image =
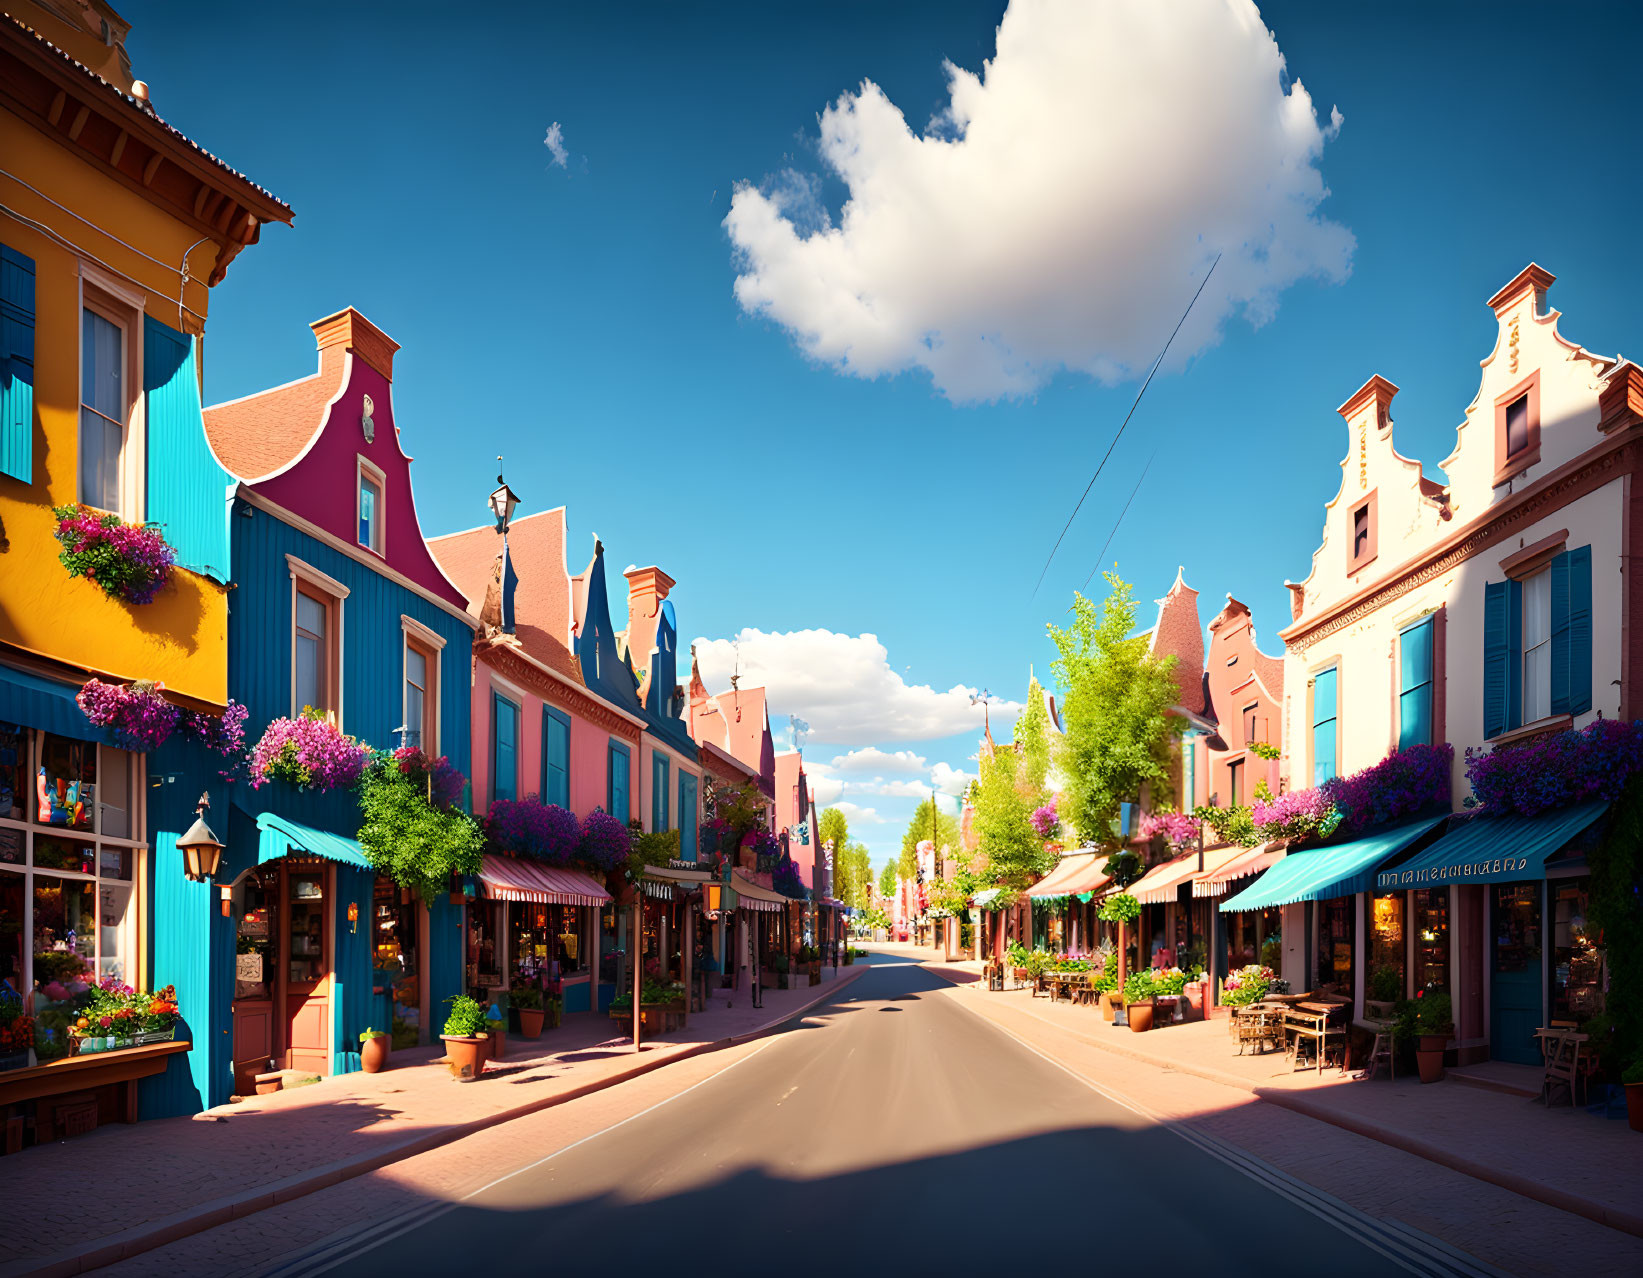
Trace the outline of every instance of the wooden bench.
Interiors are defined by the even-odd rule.
[[[36,1143],[53,1140],[63,1135],[79,1134],[100,1122],[102,1109],[98,1098],[105,1088],[112,1098],[114,1119],[128,1123],[138,1122],[138,1081],[162,1073],[168,1067],[171,1057],[192,1049],[189,1040],[175,1040],[143,1046],[71,1056],[30,1067],[0,1072],[0,1117],[10,1129],[14,1108],[28,1101],[36,1101]],[[10,1138],[1,1148],[10,1148]]]

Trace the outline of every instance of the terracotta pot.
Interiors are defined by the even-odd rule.
[[[1625,1084],[1628,1124],[1633,1131],[1643,1132],[1643,1083]]]
[[[278,1078],[265,1081],[256,1081],[255,1086],[256,1095],[268,1095],[276,1093],[282,1090],[283,1080]]]
[[[489,1035],[488,1058],[499,1061],[504,1058],[506,1042],[504,1029],[493,1029]]]
[[[364,1072],[369,1073],[379,1072],[386,1067],[389,1059],[391,1040],[388,1036],[367,1038],[361,1045],[361,1059]]]
[[[485,1050],[489,1041],[489,1036],[477,1037],[441,1035],[446,1047],[446,1059],[452,1076],[460,1081],[470,1081],[481,1076],[484,1071],[486,1061]]]
[[[1154,1006],[1150,1000],[1145,1002],[1131,1003],[1126,1005],[1128,1023],[1131,1030],[1137,1032],[1144,1032],[1152,1028],[1154,1015]]]
[[[1442,1080],[1444,1076],[1443,1059],[1447,1036],[1422,1035],[1417,1038],[1416,1060],[1422,1084],[1435,1083]]]
[[[538,1039],[542,1033],[546,1016],[545,1010],[537,1009],[519,1008],[518,1012],[521,1026],[521,1033],[525,1038],[533,1040]]]

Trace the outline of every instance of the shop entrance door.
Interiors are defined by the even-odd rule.
[[[1531,1066],[1542,1060],[1533,1033],[1542,1023],[1543,974],[1542,970],[1541,883],[1492,884],[1490,922],[1491,951],[1490,1032],[1492,1058]]]
[[[284,1005],[285,1067],[328,1076],[331,1070],[331,939],[329,925],[330,871],[322,865],[287,866],[283,906],[286,922]]]
[[[235,982],[232,1009],[232,1051],[235,1094],[253,1094],[256,1076],[268,1070],[279,1051],[276,1036],[275,999],[279,962],[277,929],[280,917],[279,868],[272,864],[244,874],[233,886],[236,927]]]

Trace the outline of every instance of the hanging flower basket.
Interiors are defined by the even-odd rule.
[[[1165,839],[1172,851],[1179,851],[1197,840],[1202,824],[1199,818],[1193,815],[1169,811],[1161,811],[1143,816],[1138,828],[1138,838],[1144,842],[1159,835]]]
[[[279,718],[272,721],[250,755],[251,788],[259,788],[271,780],[283,780],[304,789],[327,790],[351,787],[358,782],[371,755],[368,748],[346,735],[320,713],[307,708],[297,719]]]
[[[583,841],[582,825],[575,814],[557,805],[544,803],[534,794],[518,800],[499,800],[492,803],[486,818],[486,833],[493,844],[503,850],[539,859],[556,866],[568,865],[576,856]]]
[[[100,587],[108,597],[138,605],[149,604],[168,583],[175,565],[175,553],[156,526],[127,524],[114,515],[95,511],[85,506],[67,505],[53,508],[57,523],[54,535],[62,547],[59,558],[71,577],[87,577]]]
[[[90,679],[75,697],[90,723],[111,730],[122,748],[139,752],[156,749],[169,738],[179,722],[181,711],[163,696],[164,683],[144,680],[125,685]]]
[[[219,769],[219,777],[226,781],[236,780],[245,770],[245,725],[249,713],[246,707],[230,698],[221,716],[204,713],[187,712],[184,717],[185,726],[205,747],[223,758],[228,766]]]

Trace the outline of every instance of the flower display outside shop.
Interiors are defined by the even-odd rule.
[[[598,872],[607,873],[625,865],[630,855],[632,838],[627,825],[602,809],[595,808],[583,822],[577,856],[583,865]]]
[[[534,794],[518,800],[497,800],[492,803],[485,821],[486,833],[492,843],[503,850],[535,858],[556,866],[565,866],[577,857],[583,838],[583,825],[572,812],[557,805],[544,803]]]
[[[1277,975],[1271,968],[1252,963],[1230,973],[1223,981],[1220,1003],[1231,1006],[1243,1006],[1258,1002],[1265,997]]]
[[[1528,816],[1591,800],[1617,801],[1631,776],[1643,771],[1643,723],[1600,719],[1584,727],[1503,749],[1484,751],[1466,749],[1465,768],[1473,793],[1468,806],[1476,805],[1485,816],[1521,815]]]
[[[84,685],[76,696],[76,702],[92,724],[110,729],[122,748],[142,752],[156,749],[169,739],[179,722],[182,712],[163,695],[164,683],[138,680],[129,685],[109,683],[93,678]]]
[[[1436,745],[1417,745],[1395,750],[1379,763],[1346,776],[1332,779],[1321,788],[1339,810],[1344,825],[1355,830],[1410,819],[1429,809],[1449,807],[1454,746],[1443,743]]]
[[[784,859],[777,863],[772,872],[772,886],[779,894],[795,899],[803,898],[805,890],[798,865],[790,859]]]
[[[252,789],[280,779],[304,789],[327,790],[352,787],[359,781],[371,757],[370,748],[342,733],[338,727],[319,712],[307,707],[297,718],[276,718],[269,725],[249,756]]]
[[[1142,841],[1148,841],[1155,837],[1163,837],[1172,851],[1179,851],[1192,844],[1198,839],[1203,824],[1199,816],[1166,810],[1147,814],[1138,825],[1138,838]]]
[[[15,990],[0,987],[0,1069],[13,1068],[27,1064],[27,1053],[34,1044],[35,1019],[24,1012],[22,999]]]
[[[1273,798],[1262,784],[1257,787],[1256,801],[1251,807],[1251,820],[1256,840],[1295,839],[1310,837],[1327,838],[1341,824],[1341,811],[1323,788],[1312,788],[1287,792]]]
[[[454,876],[478,873],[482,861],[484,841],[478,822],[460,807],[465,782],[443,758],[429,760],[421,751],[374,752],[359,782],[361,821],[357,837],[361,849],[372,868],[404,887],[414,888],[428,901],[447,889]]]
[[[1057,837],[1061,832],[1061,824],[1054,799],[1031,812],[1029,820],[1034,830],[1042,839],[1049,840]]]
[[[250,713],[245,706],[230,698],[220,716],[197,712],[184,712],[184,724],[188,731],[208,749],[227,761],[227,766],[219,769],[219,776],[226,781],[236,779],[245,769],[245,725]]]
[[[140,1040],[159,1041],[171,1037],[179,1017],[174,985],[152,993],[142,992],[111,978],[105,978],[89,989],[89,997],[80,1008],[71,1031],[77,1050],[81,1052],[103,1050],[132,1045]]]
[[[54,535],[62,548],[58,558],[72,577],[88,577],[109,597],[131,604],[148,605],[169,582],[175,566],[175,553],[156,526],[127,524],[116,515],[98,512],[84,506],[66,505],[52,508],[57,522]]]

